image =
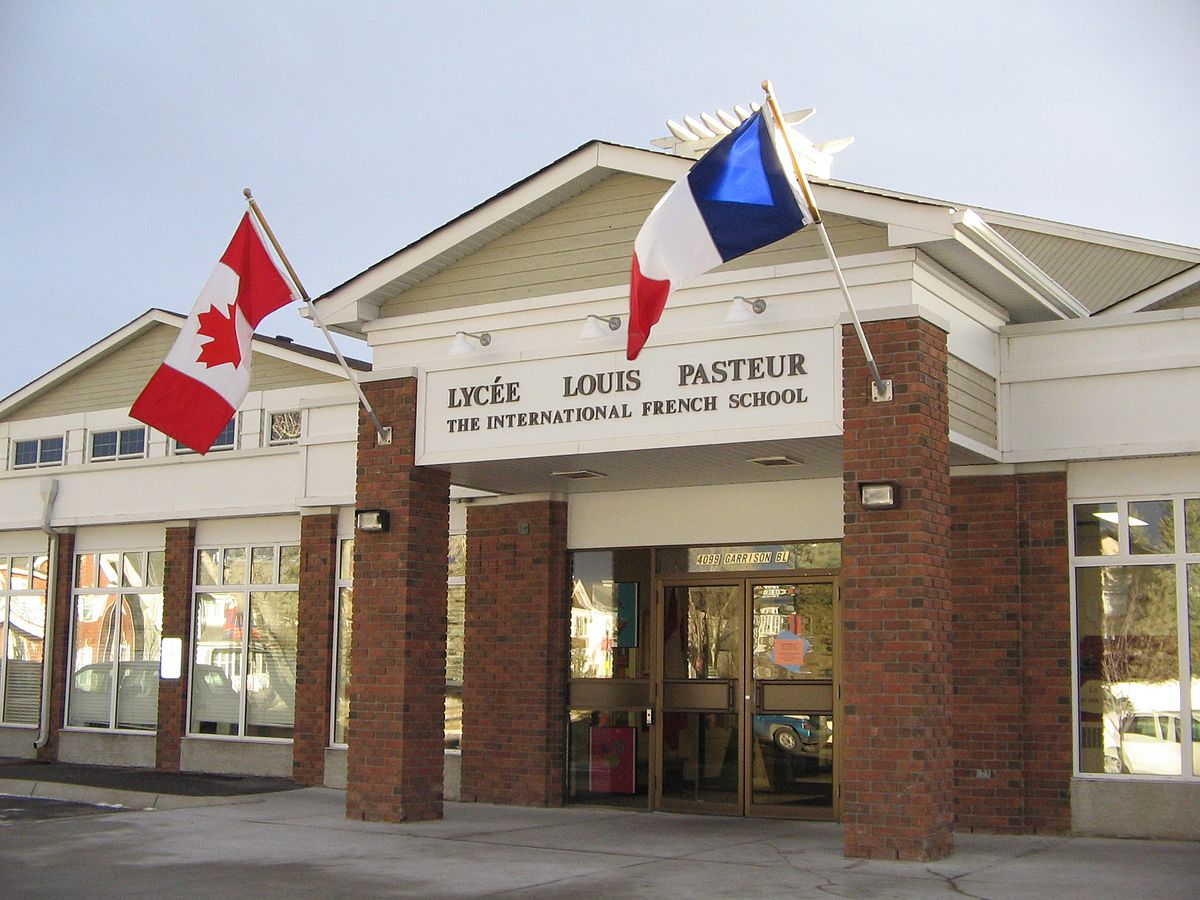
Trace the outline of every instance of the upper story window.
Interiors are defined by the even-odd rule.
[[[236,414],[218,435],[209,451],[227,450],[234,448],[236,441],[236,426],[237,418]],[[175,454],[182,455],[194,453],[194,451],[176,440],[175,445]]]
[[[62,465],[64,460],[65,440],[63,436],[55,436],[36,439],[20,440],[15,441],[12,460],[13,468],[25,468]]]
[[[91,435],[91,445],[90,460],[95,461],[141,458],[145,455],[146,441],[146,433],[145,426],[125,429],[102,431],[93,431]]]
[[[296,443],[301,436],[302,422],[301,412],[297,410],[270,413],[269,424],[269,444],[273,446]]]

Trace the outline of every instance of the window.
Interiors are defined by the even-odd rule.
[[[236,424],[237,418],[236,414],[226,425],[214,441],[209,452],[234,448],[236,440]],[[192,449],[176,440],[175,445],[175,454],[184,455],[194,453]]]
[[[13,468],[23,468],[62,465],[64,457],[65,439],[61,436],[14,441]]]
[[[446,749],[460,748],[462,733],[462,694],[465,635],[466,571],[466,534],[450,534],[448,553],[446,680],[444,742]],[[338,609],[333,725],[333,744],[345,744],[350,707],[349,692],[353,602],[353,570],[354,540],[341,540],[337,583]]]
[[[92,432],[90,460],[95,461],[140,458],[145,455],[145,427]]]
[[[68,693],[67,725],[74,727],[146,731],[156,731],[162,623],[164,552],[135,550],[80,553],[76,555],[73,594],[71,677]]]
[[[48,557],[44,555],[0,556],[0,638],[3,642],[0,658],[0,723],[17,725],[36,725],[39,720],[45,627],[46,587],[48,568]]]
[[[296,443],[300,438],[302,425],[301,412],[297,410],[271,413],[269,423],[269,444],[273,446]]]
[[[1194,738],[1200,729],[1200,498],[1179,496],[1112,500],[1074,504],[1072,555],[1075,599],[1077,722],[1080,772],[1088,774],[1173,776],[1200,779],[1200,742]]]
[[[191,684],[190,733],[198,734],[291,739],[294,726],[300,556],[299,545],[234,546],[197,550],[194,593],[195,619]]]
[[[342,539],[339,543],[339,553],[338,572],[335,590],[337,594],[337,617],[335,687],[332,744],[343,745],[347,743],[346,733],[349,717],[350,651],[352,634],[353,606],[354,539]]]

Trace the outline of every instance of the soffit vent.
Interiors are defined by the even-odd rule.
[[[747,460],[748,462],[765,467],[773,467],[798,466],[803,465],[803,461],[787,456],[779,455],[754,458]]]
[[[580,480],[607,477],[603,474],[592,470],[580,469],[582,470],[575,470],[551,472],[550,475],[553,477],[567,478],[573,480]]]

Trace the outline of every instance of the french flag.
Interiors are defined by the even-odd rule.
[[[766,110],[758,110],[707,152],[660,200],[645,221],[635,241],[631,277],[627,359],[635,360],[647,340],[651,328],[659,321],[670,292],[724,263],[788,236],[810,223],[800,186],[783,161]]]

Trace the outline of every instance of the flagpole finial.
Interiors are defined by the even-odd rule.
[[[247,187],[243,189],[243,194],[247,200],[253,200],[251,189]]]
[[[764,79],[761,83],[761,87],[763,91],[769,94],[773,93],[772,92],[772,87],[771,83],[769,79]]]

